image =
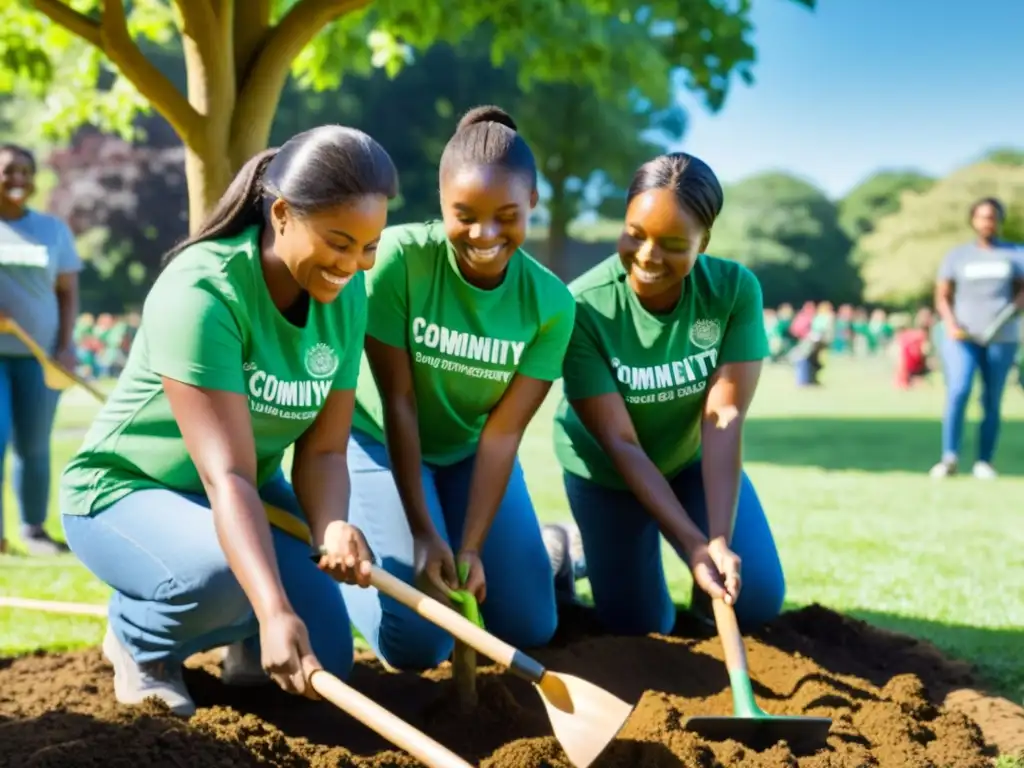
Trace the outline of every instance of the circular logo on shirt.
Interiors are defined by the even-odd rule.
[[[309,374],[315,378],[322,379],[332,377],[338,369],[339,359],[333,349],[324,343],[317,343],[306,353],[305,365]]]
[[[716,345],[720,339],[721,331],[718,320],[701,319],[694,322],[689,331],[689,340],[696,346],[702,349],[708,349]]]

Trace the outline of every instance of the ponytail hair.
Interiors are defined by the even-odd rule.
[[[250,227],[262,225],[274,200],[282,198],[297,216],[309,215],[342,204],[355,197],[381,195],[390,200],[398,195],[398,174],[391,158],[381,145],[362,131],[339,125],[323,125],[295,135],[279,148],[267,149],[249,159],[236,175],[216,205],[192,235],[166,253],[163,260],[164,267],[184,250],[200,242],[237,236]]]
[[[261,179],[267,166],[277,153],[278,149],[268,149],[249,159],[236,175],[215,206],[193,234],[167,252],[163,258],[164,267],[171,262],[176,256],[189,247],[203,241],[214,240],[236,236],[248,228],[263,223],[264,215],[260,201],[262,196]]]

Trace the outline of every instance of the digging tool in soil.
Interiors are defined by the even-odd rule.
[[[516,675],[532,683],[541,697],[555,736],[572,764],[578,768],[586,768],[598,757],[616,736],[633,710],[632,706],[597,686],[574,676],[549,671],[537,661],[482,629],[453,610],[374,565],[370,583],[381,592],[400,602],[485,656],[505,666]]]
[[[746,744],[755,749],[767,749],[781,740],[792,748],[813,749],[823,746],[826,742],[832,722],[831,718],[821,717],[770,715],[759,708],[755,700],[747,667],[746,653],[733,608],[718,598],[712,601],[716,623],[724,652],[733,699],[734,711],[733,716],[696,716],[686,718],[682,726],[708,740],[717,741],[730,739]]]
[[[452,660],[452,675],[460,708],[464,711],[469,711],[475,708],[478,703],[476,680],[477,656],[474,648],[456,639]],[[483,624],[477,601],[474,595],[466,590],[460,589],[449,592],[449,598],[466,619],[483,628]],[[465,585],[468,575],[468,566],[463,563],[458,563],[458,575],[460,584]]]

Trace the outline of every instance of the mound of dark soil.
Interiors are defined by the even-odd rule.
[[[759,753],[734,742],[706,742],[680,728],[683,717],[699,714],[730,714],[732,704],[718,640],[692,627],[679,626],[673,636],[622,638],[596,635],[587,610],[569,610],[555,644],[535,655],[552,670],[578,675],[637,705],[636,710],[595,768],[660,768],[664,766],[770,768],[862,768],[870,765],[897,768],[982,768],[1000,751],[1024,750],[1024,709],[970,690],[973,680],[968,666],[948,661],[927,644],[881,631],[816,606],[788,614],[746,642],[758,703],[770,713],[824,715],[834,719],[827,747],[807,753],[781,743]],[[187,722],[170,716],[159,705],[125,709],[114,702],[110,668],[96,649],[64,654],[39,654],[0,661],[0,767],[223,768],[238,766],[294,768],[417,766],[417,762],[327,703],[299,699],[273,688],[243,689],[221,686],[215,653],[190,659],[187,680],[201,710]],[[492,665],[479,670],[480,705],[470,716],[461,713],[454,700],[448,665],[423,675],[389,673],[364,654],[350,683],[475,765],[514,768],[570,766],[554,737],[537,693]]]

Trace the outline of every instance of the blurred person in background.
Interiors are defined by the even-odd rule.
[[[946,331],[942,344],[942,356],[947,388],[947,396],[942,429],[942,459],[930,470],[933,477],[956,475],[962,439],[964,416],[976,373],[981,375],[983,417],[980,428],[978,457],[973,467],[973,476],[988,480],[997,476],[992,464],[997,442],[1001,419],[1000,409],[1005,384],[1017,354],[1020,325],[1016,314],[999,329],[988,343],[978,341],[1005,307],[1012,302],[1020,309],[1024,304],[1024,256],[1018,248],[1000,238],[1000,228],[1005,218],[1005,209],[1001,202],[991,197],[975,202],[970,211],[970,224],[976,235],[976,240],[956,247],[948,253],[939,268],[935,291],[935,304]]]
[[[923,380],[930,371],[929,356],[932,350],[931,335],[934,320],[931,310],[923,308],[916,313],[911,327],[900,330],[895,337],[897,349],[896,382],[897,389],[909,389],[916,380]]]
[[[36,161],[31,151],[13,144],[0,145],[0,320],[8,318],[18,323],[44,351],[70,370],[77,368],[74,339],[78,300],[78,275],[82,266],[70,229],[59,218],[28,208],[28,201],[35,190]],[[3,454],[9,441],[13,443],[14,455],[13,481],[22,521],[21,537],[30,555],[57,554],[65,549],[44,530],[50,487],[50,439],[59,393],[45,386],[42,366],[23,343],[12,334],[0,332],[0,479],[3,475]],[[2,510],[0,506],[0,552],[8,547],[2,533]]]

